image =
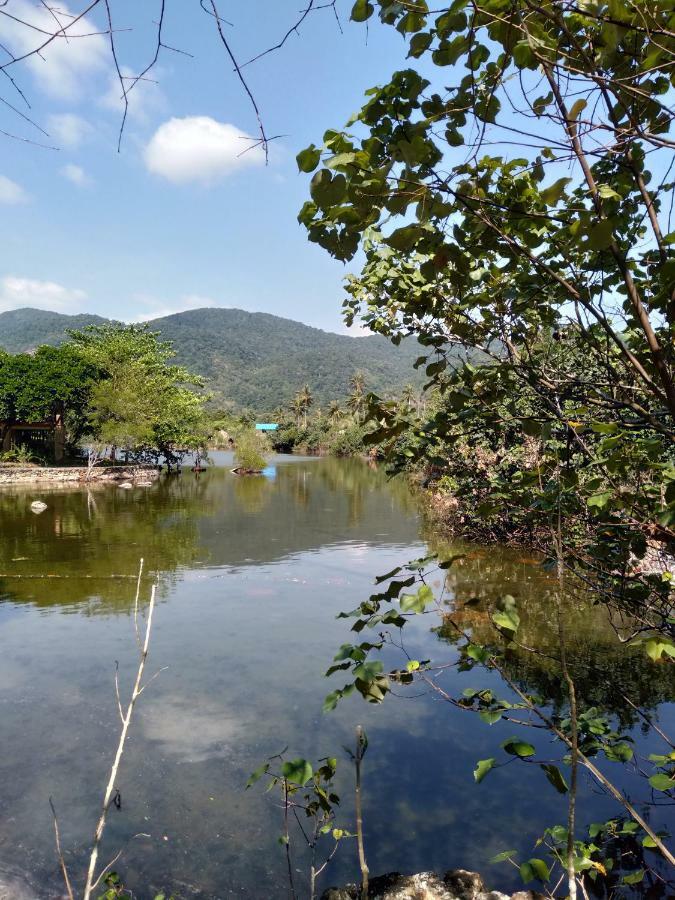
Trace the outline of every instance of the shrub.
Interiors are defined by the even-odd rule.
[[[238,434],[235,445],[235,460],[238,466],[245,469],[258,470],[264,468],[270,452],[270,446],[268,438],[263,434],[253,429],[245,429]]]

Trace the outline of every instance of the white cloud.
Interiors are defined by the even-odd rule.
[[[92,183],[92,179],[87,174],[83,168],[74,164],[68,164],[61,169],[61,175],[79,187],[86,187]]]
[[[158,128],[145,149],[145,162],[149,170],[176,184],[195,182],[211,184],[240,169],[264,164],[265,159],[263,148],[255,145],[256,141],[233,125],[219,122],[205,115],[181,118],[172,118]]]
[[[121,73],[125,81],[125,87],[127,91],[128,111],[128,116],[142,123],[164,111],[167,106],[166,97],[157,83],[162,75],[162,69],[157,67],[153,68],[152,73],[145,78],[135,82],[131,81],[136,75],[130,67],[122,66]],[[100,105],[122,116],[124,111],[123,92],[117,73],[113,73],[110,77],[107,91],[100,100]]]
[[[145,295],[136,296],[136,302],[146,307],[144,311],[136,314],[130,321],[137,322],[142,322],[171,315],[193,309],[218,307],[225,308],[212,298],[197,294],[189,294],[183,296],[173,303],[168,304],[163,300]]]
[[[367,326],[361,325],[355,322],[350,326],[342,326],[342,333],[352,337],[359,337],[370,336],[375,333],[368,328]]]
[[[89,76],[108,65],[108,46],[99,26],[89,18],[83,17],[74,22],[74,18],[66,4],[59,4],[58,8],[25,0],[9,0],[2,10],[15,18],[3,17],[3,43],[17,56],[32,53],[21,65],[29,69],[43,91],[54,98],[71,99],[80,96]],[[41,50],[39,54],[33,52],[45,39],[44,32],[52,33],[59,28],[54,20],[53,11],[64,26],[73,23],[66,31],[66,35],[58,37]]]
[[[55,282],[23,278],[12,276],[6,276],[0,280],[0,311],[26,307],[31,307],[65,313],[73,312],[79,309],[86,298],[86,293],[79,289],[68,288]]]
[[[27,202],[28,196],[21,186],[6,176],[0,175],[0,204],[13,205],[21,204]]]
[[[83,118],[75,114],[69,113],[59,114],[49,116],[47,123],[47,129],[50,135],[63,147],[72,148],[78,147],[88,136],[93,130],[90,124]]]

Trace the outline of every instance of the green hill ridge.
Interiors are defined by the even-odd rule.
[[[305,382],[309,384],[318,406],[348,395],[350,378],[357,369],[365,374],[367,388],[386,395],[396,393],[408,382],[419,384],[421,377],[411,366],[422,351],[416,341],[405,341],[397,348],[384,338],[374,335],[357,338],[324,331],[292,320],[265,313],[253,313],[238,309],[204,308],[179,313],[150,321],[148,325],[174,344],[178,362],[205,377],[215,402],[267,413],[287,402]],[[58,344],[66,338],[66,330],[106,322],[102,317],[91,315],[66,315],[34,309],[20,309],[0,313],[0,347],[12,353],[29,351],[42,344]]]

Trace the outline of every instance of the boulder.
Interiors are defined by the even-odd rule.
[[[37,514],[44,512],[48,508],[46,503],[39,501],[33,501],[30,507],[31,511]]]
[[[390,873],[370,879],[368,896],[370,900],[537,900],[543,896],[530,891],[520,891],[511,898],[507,894],[487,890],[481,877],[478,873],[457,869],[445,873],[427,872],[405,875],[398,873]],[[322,896],[322,900],[360,900],[360,885],[350,884],[343,887],[327,889]]]

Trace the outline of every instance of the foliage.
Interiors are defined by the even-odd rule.
[[[30,448],[23,444],[21,444],[7,451],[0,453],[0,462],[8,462],[22,465],[31,464],[41,460]]]
[[[106,325],[89,326],[80,332],[70,332],[70,345],[102,374],[91,394],[90,419],[94,439],[105,445],[122,448],[143,457],[164,458],[170,464],[177,461],[187,452],[205,447],[209,437],[209,427],[203,408],[206,398],[189,387],[201,387],[202,381],[186,369],[172,363],[175,354],[170,343],[162,340],[145,325]]]
[[[330,333],[280,317],[231,309],[203,309],[187,311],[150,322],[152,330],[160,332],[163,339],[173,343],[177,363],[202,376],[219,406],[228,405],[234,410],[252,409],[265,418],[304,382],[308,383],[317,404],[325,405],[348,394],[350,377],[354,371],[363,370],[371,388],[385,394],[392,394],[410,379],[411,366],[421,349],[411,341],[396,349],[381,337],[358,337]],[[88,324],[104,325],[106,321],[96,317],[73,317],[36,310],[0,312],[0,346],[11,352],[29,350],[42,343],[60,343],[67,339],[67,330],[81,329]],[[421,386],[421,376],[413,379]]]
[[[119,875],[115,872],[111,870],[104,879],[105,891],[99,895],[98,900],[133,900],[134,896],[132,892],[124,886],[123,882]],[[173,895],[169,896],[164,893],[155,894],[153,900],[174,900]]]
[[[265,434],[254,429],[248,428],[238,433],[235,440],[235,461],[238,466],[250,470],[260,470],[265,467],[270,448],[269,441]]]
[[[575,776],[568,773],[575,763],[585,768],[620,804],[623,818],[590,827],[589,841],[574,840],[574,869],[577,877],[586,875],[609,892],[619,884],[659,881],[657,858],[644,858],[642,847],[667,855],[663,840],[635,810],[641,806],[632,795],[630,803],[593,762],[600,757],[613,764],[631,763],[634,756],[631,737],[625,735],[611,713],[587,703],[584,692],[576,692],[573,707],[570,694],[554,699],[523,678],[523,669],[513,665],[514,653],[536,656],[543,651],[533,646],[531,636],[521,636],[521,619],[515,599],[507,595],[494,600],[490,606],[490,628],[479,629],[464,626],[460,612],[450,612],[445,601],[448,573],[461,557],[452,557],[439,561],[432,556],[397,567],[378,579],[379,590],[341,618],[352,620],[352,632],[360,637],[356,643],[343,643],[326,675],[341,674],[347,681],[327,696],[324,709],[331,710],[344,698],[355,692],[371,703],[381,703],[395,686],[398,693],[413,683],[435,692],[454,707],[477,714],[489,726],[501,721],[526,731],[526,738],[516,734],[504,740],[495,756],[477,761],[473,775],[478,786],[496,770],[515,761],[539,769],[555,792],[576,798]],[[504,696],[489,688],[467,688],[456,698],[440,685],[438,678],[448,663],[413,658],[406,649],[405,627],[414,618],[434,611],[444,619],[444,637],[455,645],[459,671],[471,672],[482,668],[500,673],[505,687]],[[566,872],[567,830],[553,825],[538,843],[547,847],[552,857],[550,865],[538,856],[518,864],[524,881],[556,882],[552,873],[557,864]],[[645,799],[658,790],[670,797],[675,793],[674,753],[650,756],[653,774],[642,772]],[[555,683],[570,678],[566,662],[567,649],[562,639],[554,656],[546,651],[547,665],[555,668]],[[404,665],[386,670],[379,653],[387,647],[400,652]],[[550,739],[540,748],[531,726],[545,729]],[[507,851],[497,859],[513,861],[514,851]],[[559,601],[552,595],[548,601],[554,608]],[[597,669],[592,667],[592,679],[597,681]],[[575,677],[580,664],[574,661]]]
[[[74,445],[88,430],[87,411],[92,388],[99,373],[95,363],[82,357],[70,344],[57,347],[42,346],[33,354],[24,353],[13,356],[0,351],[0,420],[5,428],[19,422],[41,422],[54,419],[57,414],[62,415],[70,444]],[[0,426],[0,444],[4,427]]]
[[[358,410],[354,410],[353,395],[343,402],[333,401],[326,411],[316,407],[313,415],[308,415],[313,402],[308,385],[296,392],[289,408],[275,410],[275,418],[281,427],[271,435],[275,451],[286,452],[322,453],[338,456],[349,456],[363,454],[366,450],[366,435],[369,429],[359,421],[359,412],[366,409],[366,397],[362,373],[356,372],[349,381],[353,384],[356,379],[358,396],[364,401],[357,404]]]
[[[313,172],[309,199],[298,216],[311,237],[338,259],[351,260],[360,249],[366,259],[360,274],[348,277],[347,322],[360,315],[369,328],[396,341],[414,334],[428,350],[417,362],[444,401],[433,421],[416,424],[420,446],[409,454],[476,485],[467,504],[474,519],[488,524],[508,511],[507,527],[549,534],[561,516],[573,524],[563,530],[562,562],[583,577],[600,567],[602,595],[649,611],[644,628],[671,632],[669,591],[658,575],[640,578],[634,562],[648,557],[656,543],[668,549],[675,545],[675,471],[672,452],[675,410],[674,358],[670,331],[675,322],[672,290],[675,256],[667,211],[673,192],[667,158],[672,146],[672,117],[665,103],[674,51],[667,5],[587,8],[571,3],[456,2],[431,13],[423,0],[414,7],[382,0],[353,8],[357,21],[378,16],[403,35],[425,75],[412,68],[394,73],[388,83],[368,91],[365,104],[344,129],[327,131],[319,152],[298,154],[299,169]],[[374,442],[392,441],[408,429],[397,404],[370,402],[370,414],[380,423]],[[454,372],[448,354],[458,347],[483,355]],[[471,465],[470,450],[475,431],[486,460],[482,471],[463,474]],[[513,154],[513,130],[528,136]],[[464,64],[448,79],[448,65]]]
[[[292,851],[295,841],[291,828],[292,820],[297,824],[298,838],[306,847],[310,855],[309,892],[310,900],[316,897],[317,879],[327,867],[337,851],[342,840],[354,835],[336,825],[336,809],[340,803],[340,797],[335,793],[334,782],[337,766],[337,758],[322,758],[316,768],[304,758],[286,759],[284,751],[271,757],[250,776],[246,785],[247,790],[262,778],[268,778],[267,791],[277,789],[281,792],[283,815],[283,830],[278,842],[285,848],[292,896],[296,896],[294,885]],[[303,826],[302,815],[307,823]]]
[[[352,9],[356,22],[378,17],[407,40],[412,65],[366,93],[366,102],[343,130],[327,130],[322,145],[298,154],[299,170],[312,173],[309,198],[298,215],[309,236],[340,261],[364,254],[362,269],[347,278],[346,321],[360,320],[395,343],[413,334],[426,349],[415,364],[424,371],[431,400],[426,413],[372,396],[368,403],[372,443],[388,449],[394,470],[415,467],[454,496],[455,520],[474,535],[523,540],[541,548],[560,578],[554,609],[570,604],[569,577],[621,612],[616,625],[626,656],[640,646],[654,665],[672,665],[675,654],[673,574],[675,547],[675,349],[675,235],[671,224],[673,115],[669,108],[675,48],[669,4],[640,4],[462,0],[431,10],[427,2],[358,1]],[[544,726],[562,750],[559,760],[539,759],[536,744],[516,738],[476,766],[474,778],[480,784],[509,759],[540,768],[553,790],[570,794],[569,819],[574,822],[575,791],[563,767],[583,766],[619,803],[639,841],[674,862],[662,840],[592,762],[597,755],[616,765],[630,763],[634,750],[607,709],[573,699],[581,660],[567,659],[563,635],[549,660],[564,688],[554,717],[546,700],[518,684],[509,671],[510,654],[519,644],[520,617],[514,598],[494,598],[491,639],[480,643],[458,626],[455,631],[461,669],[481,666],[498,671],[508,689],[504,698],[482,689],[445,701],[478,714],[488,725],[501,720]],[[418,561],[381,579],[389,584],[350,613],[355,634],[372,629],[377,636],[341,648],[329,672],[349,673],[347,683],[327,696],[328,710],[353,691],[377,704],[397,685],[422,680],[427,689],[439,690],[429,663],[404,656],[403,668],[386,672],[378,653],[387,643],[404,650],[400,630],[411,617],[441,607],[425,576],[426,561]],[[553,829],[546,839],[554,861],[569,875],[569,892],[586,876],[609,884],[609,865],[595,845]],[[653,791],[673,792],[672,759],[657,757],[644,775],[645,803]],[[652,865],[633,854],[618,858],[635,864],[620,880],[629,885],[651,879]],[[536,856],[519,864],[524,880],[548,881],[552,867]],[[473,355],[457,367],[457,348]]]

